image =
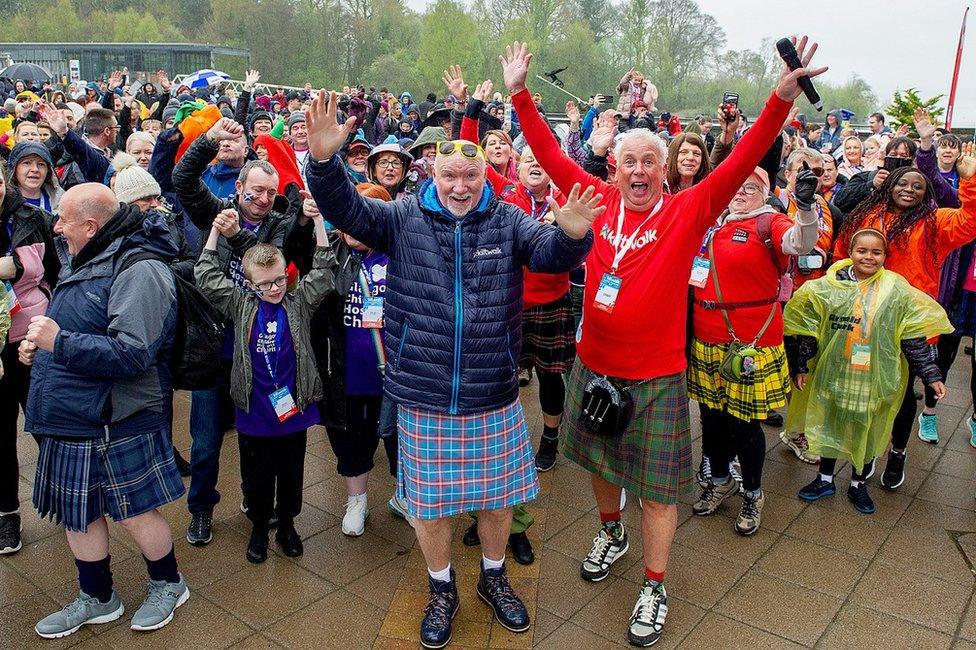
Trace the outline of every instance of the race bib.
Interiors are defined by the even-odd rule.
[[[704,288],[708,278],[710,267],[710,259],[698,255],[693,262],[689,282],[690,285],[698,288]]]
[[[870,369],[871,349],[869,345],[861,344],[852,344],[851,361],[851,365],[853,369],[863,371],[869,371]]]
[[[362,320],[362,328],[381,329],[383,325],[384,298],[380,297],[364,297],[363,303]]]
[[[594,301],[594,306],[599,309],[608,313],[612,312],[621,287],[622,282],[621,278],[610,273],[605,273],[602,278]]]
[[[287,386],[270,393],[269,398],[279,420],[282,423],[299,412]]]

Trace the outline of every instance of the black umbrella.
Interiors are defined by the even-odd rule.
[[[0,71],[0,77],[15,80],[42,81],[49,81],[53,78],[51,73],[39,65],[31,63],[14,63]]]

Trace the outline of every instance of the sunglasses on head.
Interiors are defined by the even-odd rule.
[[[467,158],[472,159],[480,158],[484,160],[487,159],[483,150],[479,145],[467,141],[459,140],[453,141],[439,141],[437,144],[437,155],[442,156],[449,156],[454,154],[455,152],[460,151],[461,155]]]

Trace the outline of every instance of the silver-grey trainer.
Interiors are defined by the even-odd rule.
[[[189,599],[190,592],[181,574],[179,583],[173,583],[150,580],[148,584],[148,593],[146,599],[134,615],[130,626],[132,630],[141,631],[150,631],[159,629],[168,624],[173,618],[175,610]]]
[[[125,610],[123,603],[113,589],[111,600],[106,603],[101,603],[98,599],[80,591],[78,597],[59,611],[51,614],[39,621],[35,626],[36,633],[43,638],[50,639],[55,639],[67,636],[76,632],[84,625],[89,625],[107,623],[115,620],[122,616]]]

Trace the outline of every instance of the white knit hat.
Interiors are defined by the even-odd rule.
[[[160,185],[151,174],[138,165],[134,157],[124,152],[118,152],[113,159],[112,164],[115,170],[114,191],[119,201],[129,203],[139,199],[159,196],[162,192]]]

